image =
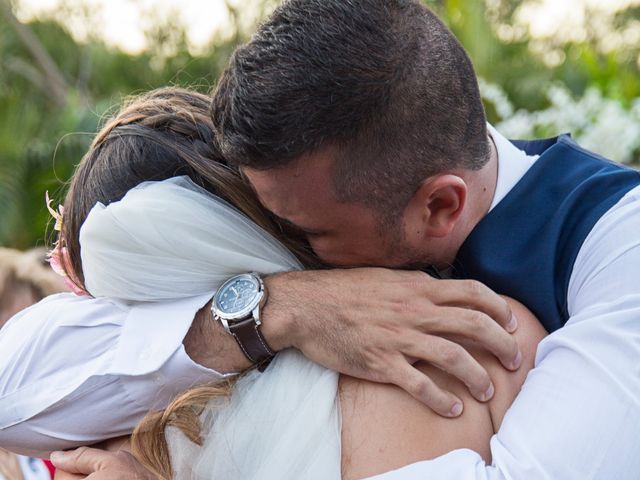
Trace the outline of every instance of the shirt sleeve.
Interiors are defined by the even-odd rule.
[[[210,298],[204,295],[178,301],[129,306],[101,299],[61,294],[52,296],[15,316],[0,332],[0,446],[24,455],[46,457],[51,451],[71,448],[129,434],[145,414],[152,410],[164,408],[174,396],[192,386],[217,380],[225,376],[197,364],[187,355],[182,344],[196,313]]]
[[[505,417],[499,432],[491,440],[492,464],[488,465],[472,450],[458,450],[430,461],[419,462],[395,471],[374,477],[378,480],[425,480],[429,479],[498,480],[536,479],[540,480],[637,479],[640,471],[640,342],[640,195],[639,188],[626,196],[598,222],[582,246],[572,273],[568,297],[571,317],[566,325],[543,340],[538,348],[534,369],[530,372],[519,395]]]

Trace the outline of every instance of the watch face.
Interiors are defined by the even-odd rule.
[[[250,275],[235,278],[223,285],[216,296],[216,305],[219,310],[227,315],[232,315],[239,314],[246,310],[251,311],[256,305],[256,299],[260,291],[258,282]]]

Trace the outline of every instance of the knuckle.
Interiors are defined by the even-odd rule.
[[[439,352],[441,361],[447,366],[455,366],[462,360],[463,356],[463,348],[456,344],[450,343],[441,347]]]
[[[81,446],[74,451],[76,459],[78,459],[87,455],[89,448],[85,446]]]
[[[417,339],[415,334],[407,332],[398,333],[395,337],[394,344],[395,348],[401,353],[413,352],[419,349],[419,343]]]
[[[485,296],[487,293],[488,289],[485,285],[478,281],[474,280],[468,280],[466,285],[468,293],[471,298],[476,299]]]
[[[83,446],[81,446],[74,451],[74,455],[73,459],[75,463],[80,463],[86,461],[86,457],[90,456],[90,451],[89,447]]]
[[[433,400],[433,395],[432,390],[429,384],[426,380],[418,379],[412,381],[410,385],[410,390],[413,395],[418,398],[425,402],[429,402]]]
[[[428,288],[430,277],[422,272],[416,271],[406,271],[406,279],[407,285],[411,290],[416,291],[422,291]]]
[[[483,313],[478,311],[472,310],[469,315],[468,319],[469,325],[469,332],[474,334],[477,336],[482,336],[488,329],[490,320],[488,316]]]
[[[402,316],[413,314],[417,313],[416,305],[410,298],[404,297],[399,299],[393,303],[392,310],[395,314]]]
[[[386,350],[372,346],[365,346],[360,355],[354,355],[353,363],[359,371],[366,372],[368,376],[372,376],[378,378],[386,378],[390,375],[392,362],[389,354]]]
[[[499,297],[500,307],[499,307],[504,319],[508,321],[510,319],[511,315],[511,308],[509,304],[505,298],[501,297]]]

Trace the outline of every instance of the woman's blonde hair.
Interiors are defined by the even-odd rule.
[[[79,238],[80,229],[94,205],[99,202],[105,205],[121,199],[129,190],[145,181],[157,181],[180,175],[187,175],[197,184],[232,204],[257,224],[277,238],[307,266],[320,266],[319,262],[303,239],[276,222],[273,216],[261,206],[252,190],[242,179],[237,171],[227,165],[216,142],[209,110],[210,97],[189,90],[171,87],[153,91],[132,99],[100,130],[75,172],[64,205],[64,217],[58,244],[67,249],[68,255],[64,268],[69,278],[80,288],[84,288]],[[229,380],[219,384],[194,388],[181,395],[164,411],[150,414],[137,426],[132,438],[133,451],[140,461],[162,479],[171,479],[171,468],[165,430],[169,426],[177,427],[190,439],[196,443],[201,441],[199,416],[210,399],[229,396],[235,381]]]
[[[160,479],[165,480],[171,480],[173,475],[166,433],[168,427],[178,428],[191,442],[201,446],[204,440],[202,436],[200,417],[205,408],[210,401],[227,399],[231,396],[233,388],[239,377],[233,377],[215,384],[211,384],[193,388],[181,394],[164,410],[148,414],[136,427],[131,438],[132,452],[140,462]]]

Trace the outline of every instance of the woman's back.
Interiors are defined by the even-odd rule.
[[[449,390],[463,400],[466,409],[460,417],[453,419],[440,417],[399,388],[393,385],[378,384],[344,376],[340,377],[340,396],[342,415],[342,471],[344,480],[363,478],[395,469],[418,461],[430,459],[459,448],[468,448],[476,451],[486,460],[490,462],[489,440],[498,429],[506,411],[512,403],[533,363],[537,346],[546,333],[540,324],[526,308],[512,300],[508,300],[519,321],[519,327],[515,334],[523,355],[523,364],[517,372],[509,372],[503,368],[496,358],[484,351],[470,347],[470,352],[486,368],[493,380],[496,390],[494,398],[486,403],[477,402],[462,383],[435,367],[425,364],[416,364],[417,368],[425,372],[444,389]]]

